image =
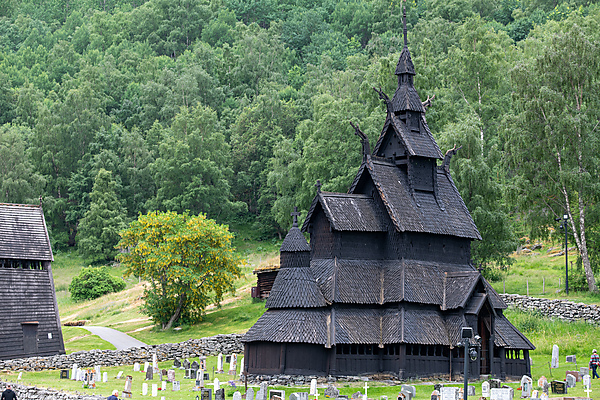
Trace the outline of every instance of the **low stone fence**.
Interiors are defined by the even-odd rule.
[[[574,302],[563,300],[555,300],[530,297],[522,295],[510,294],[500,294],[500,296],[509,307],[513,307],[522,311],[535,312],[551,318],[555,318],[571,322],[576,321],[585,321],[589,323],[600,324],[600,306]]]
[[[12,389],[16,394],[18,400],[46,400],[50,399],[55,400],[105,400],[106,398],[102,396],[93,395],[73,394],[55,390],[53,389],[45,389],[32,386],[27,386],[15,384],[12,384]],[[0,382],[0,392],[5,390],[7,383],[3,382]]]
[[[70,369],[74,363],[83,368],[93,367],[97,365],[105,366],[131,365],[137,362],[143,365],[147,361],[152,361],[152,354],[157,354],[158,361],[191,358],[201,356],[214,356],[220,353],[224,354],[243,353],[244,348],[241,339],[243,335],[239,334],[232,334],[228,335],[219,335],[197,339],[191,339],[184,342],[163,344],[123,350],[100,350],[82,351],[66,355],[61,355],[46,357],[35,357],[0,361],[0,370],[15,370],[36,371],[52,369]]]

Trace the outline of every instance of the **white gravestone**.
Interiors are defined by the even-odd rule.
[[[100,366],[98,365],[96,365],[95,368],[95,379],[93,380],[100,382],[102,378]]]
[[[196,381],[199,381],[199,385],[198,386],[202,388],[204,387],[204,371],[201,369],[197,371]]]
[[[585,374],[587,375],[584,375],[582,380],[583,382],[584,390],[587,394],[587,398],[592,398],[590,397],[591,387],[591,378],[589,374]]]
[[[142,395],[145,396],[148,394],[148,385],[145,381],[143,384],[142,382]]]
[[[150,365],[150,363],[146,361],[144,365],[144,369],[143,372],[145,373],[147,372]]]
[[[152,363],[153,371],[154,374],[158,374],[159,370],[158,366],[157,353],[153,354],[153,359]]]
[[[180,383],[181,382],[173,380],[175,381],[172,381],[172,390],[175,391],[179,391],[180,389]]]
[[[567,374],[566,378],[567,388],[574,388],[576,385],[576,378],[575,376],[571,374]]]
[[[490,397],[490,384],[488,381],[484,381],[482,384],[482,397],[484,397],[486,398]]]
[[[223,373],[223,354],[221,353],[219,353],[217,361],[217,372],[219,373]]]
[[[220,388],[220,382],[218,378],[215,378],[214,381],[214,391],[219,390]]]
[[[555,368],[553,369],[559,368],[559,349],[558,345],[553,345],[552,351],[551,368]]]
[[[103,373],[103,377],[102,381],[103,383],[107,383],[108,381],[108,373],[106,372]]]
[[[242,397],[240,392],[239,391],[235,391],[237,392],[234,392],[233,396],[233,400],[242,400]]]
[[[441,399],[442,400],[458,400],[459,396],[459,388],[455,387],[442,387],[440,391]]]
[[[171,369],[167,371],[167,379],[169,382],[173,382],[175,379],[175,370],[173,369]]]
[[[582,377],[588,374],[589,374],[589,367],[580,367],[579,375]]]
[[[18,376],[17,380],[21,380],[22,378],[23,372],[20,372]]]
[[[309,395],[311,396],[315,396],[317,393],[317,379],[312,379],[311,382],[310,386],[310,390]]]
[[[157,397],[158,395],[158,384],[152,384],[152,397]]]
[[[73,364],[71,374],[71,380],[77,380],[77,372],[78,366],[75,362],[75,364]]]
[[[161,384],[161,389],[162,391],[166,391],[167,389],[167,381],[162,381]]]
[[[532,397],[530,398],[535,399],[539,399],[539,390],[533,390],[532,393]]]
[[[513,392],[511,389],[505,388],[492,388],[490,392],[490,400],[513,400]]]
[[[240,361],[240,375],[242,375],[244,371],[244,357],[242,357]]]
[[[137,361],[136,363],[134,363],[133,371],[136,372],[140,372],[140,365]]]
[[[119,372],[116,377],[116,379],[122,379],[122,376],[124,371],[119,371]]]
[[[253,388],[248,388],[246,392],[246,400],[254,400],[254,392]]]
[[[236,355],[235,353],[231,355],[230,365],[228,373],[230,375],[236,375],[237,373],[237,353]]]
[[[525,375],[524,375],[521,380],[521,385],[522,391],[521,398],[527,398],[531,397],[532,385],[533,381],[532,380],[529,376]]]

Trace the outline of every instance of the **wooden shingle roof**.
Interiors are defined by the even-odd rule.
[[[360,170],[359,175],[368,173],[373,181],[395,227],[400,232],[410,232],[429,233],[475,239],[481,239],[481,236],[473,220],[449,174],[443,171],[437,170],[437,194],[429,192],[414,191],[414,196],[410,189],[406,172],[391,162],[382,159],[368,158]],[[358,176],[350,190],[351,192],[355,189],[360,177]],[[444,206],[441,210],[438,201]]]
[[[401,141],[406,149],[409,156],[419,156],[439,159],[443,158],[442,153],[431,132],[423,115],[420,118],[420,133],[416,133],[409,131],[404,121],[400,119],[392,113],[388,113],[384,126],[373,151],[374,155],[378,154],[383,143],[391,136],[396,138]]]
[[[510,349],[523,349],[534,350],[535,346],[503,315],[497,315],[495,322],[495,342],[496,346],[503,347]]]
[[[0,258],[9,259],[31,260],[44,261],[53,261],[53,255],[42,208],[38,206],[11,204],[0,204]]]
[[[310,247],[307,242],[299,228],[297,226],[293,226],[289,231],[284,240],[280,248],[280,252],[295,252],[310,251]]]
[[[266,308],[302,308],[325,307],[327,303],[319,289],[309,267],[298,267],[294,268],[281,268],[278,273],[266,303]]]
[[[322,309],[268,309],[257,321],[242,338],[242,342],[264,341],[275,342],[285,342],[306,343],[327,345],[328,323],[329,312]]]
[[[319,206],[323,209],[324,213],[331,225],[332,229],[340,231],[386,232],[387,228],[379,210],[372,197],[362,194],[348,194],[324,192],[319,192],[314,198],[302,228],[303,231],[306,231],[313,215]]]

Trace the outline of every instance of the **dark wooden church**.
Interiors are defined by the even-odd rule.
[[[502,315],[506,305],[471,263],[470,244],[481,237],[449,173],[450,150],[444,158],[427,125],[424,106],[413,85],[415,71],[407,45],[405,29],[405,43],[395,73],[398,77],[398,86],[392,100],[380,92],[387,105],[387,116],[380,136],[371,154],[367,137],[355,127],[363,142],[363,161],[347,193],[317,192],[301,230],[310,234],[310,246],[306,241],[296,221],[283,242],[280,252],[280,269],[266,304],[268,309],[244,337],[247,372],[251,374],[297,374],[346,375],[390,373],[402,378],[461,375],[464,367],[463,348],[458,346],[462,327],[471,327],[482,339],[478,360],[470,362],[470,375],[490,374],[496,377],[530,375],[529,352],[535,346]]]
[[[53,256],[43,213],[41,206],[9,204],[0,204],[0,286],[3,292],[0,298],[0,359],[9,359],[36,356],[47,356],[65,353],[51,267]]]

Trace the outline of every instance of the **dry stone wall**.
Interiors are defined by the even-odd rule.
[[[522,311],[535,312],[551,318],[555,318],[567,321],[585,321],[589,323],[600,324],[600,307],[596,305],[592,305],[581,303],[577,303],[564,300],[558,300],[544,299],[513,294],[499,294],[509,307],[513,307]]]
[[[131,365],[136,362],[143,363],[152,359],[152,355],[156,353],[159,361],[190,358],[201,356],[211,356],[221,354],[243,353],[244,348],[241,339],[243,335],[239,334],[231,334],[229,335],[219,335],[197,339],[191,339],[185,342],[164,344],[121,350],[97,350],[76,352],[68,355],[60,355],[48,357],[36,357],[8,360],[0,360],[0,370],[17,370],[36,371],[52,369],[70,369],[74,363],[83,368],[92,367],[96,365],[107,366]]]

